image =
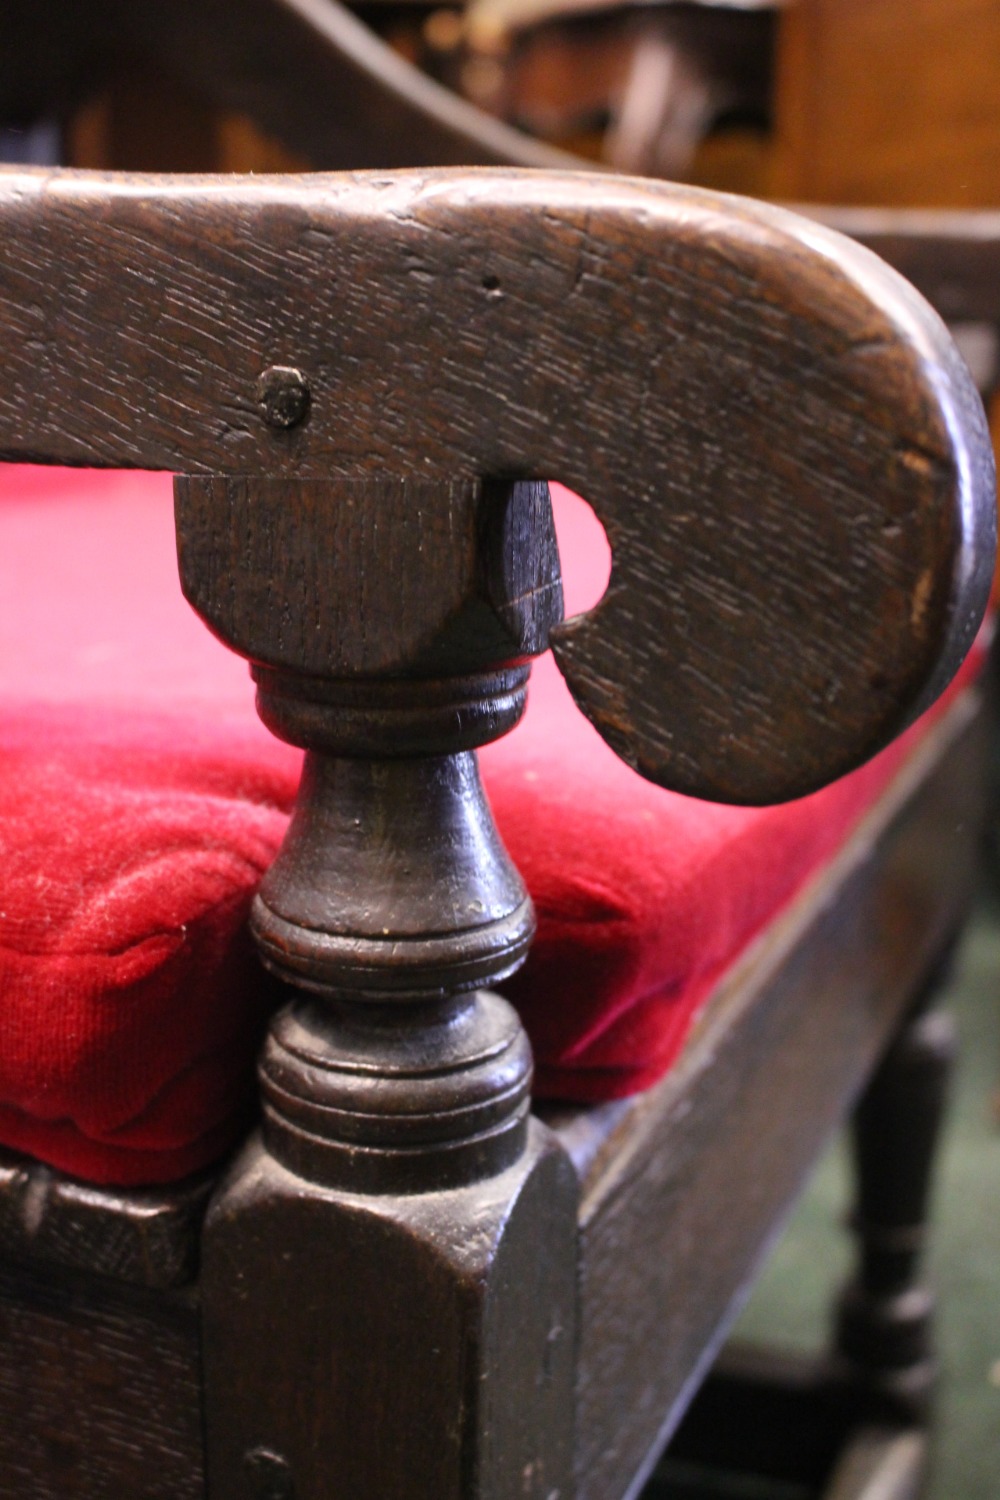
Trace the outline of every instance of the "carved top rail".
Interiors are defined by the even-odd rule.
[[[578,702],[616,749],[647,775],[691,794],[740,801],[773,800],[807,791],[872,753],[942,687],[972,638],[990,576],[993,481],[980,406],[942,325],[905,283],[859,247],[777,209],[651,182],[499,171],[231,179],[135,178],[10,170],[0,174],[0,325],[5,365],[0,444],[4,456],[267,478],[277,533],[249,538],[236,498],[182,527],[182,557],[236,536],[250,573],[268,567],[273,610],[256,610],[249,635],[205,579],[188,587],[219,632],[263,665],[290,666],[282,644],[282,548],[272,544],[290,510],[279,481],[420,481],[420,525],[439,538],[483,505],[478,480],[560,479],[589,499],[608,531],[615,560],[609,591],[596,611],[552,630],[553,648]],[[331,591],[318,579],[308,674],[332,642]],[[298,518],[317,546],[339,503],[316,492]],[[391,482],[366,493],[369,523],[402,521]],[[414,658],[381,665],[382,674],[427,675]],[[340,660],[337,677],[370,671],[371,662]]]

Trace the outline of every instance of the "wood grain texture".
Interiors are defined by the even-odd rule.
[[[458,677],[522,661],[545,650],[551,627],[563,618],[562,588],[548,490],[544,484],[448,483],[376,476],[363,482],[177,478],[175,507],[182,588],[199,615],[224,642],[260,664],[326,678]]]
[[[385,1194],[323,1189],[280,1167],[253,1137],[224,1182],[206,1223],[203,1280],[208,1471],[212,1500],[247,1500],[246,1453],[263,1446],[284,1462],[290,1493],[305,1500],[545,1500],[572,1494],[573,1387],[576,1309],[576,1180],[572,1169],[543,1128],[533,1121],[525,1154],[505,1171],[466,1186]]]
[[[213,1179],[203,1176],[167,1188],[120,1191],[110,1188],[98,1188],[59,1173],[41,1163],[4,1151],[0,1156],[0,1249],[4,1255],[55,1268],[84,1270],[141,1285],[164,1288],[182,1286],[195,1280],[198,1238]]]
[[[904,283],[858,247],[775,209],[653,183],[498,172],[298,179],[116,179],[9,171],[0,178],[0,319],[8,381],[0,406],[0,450],[7,456],[279,477],[474,476],[560,479],[592,501],[616,553],[610,588],[600,608],[552,633],[557,658],[579,703],[622,757],[665,785],[718,800],[771,801],[805,792],[870,755],[942,687],[967,647],[985,601],[993,550],[993,472],[981,407],[940,323]],[[275,365],[301,369],[312,392],[307,420],[286,431],[264,421],[256,396],[261,372]]]
[[[595,1111],[546,1112],[581,1173],[581,1307],[576,1468],[578,1500],[616,1500],[639,1492],[621,1476],[642,1474],[673,1428],[743,1297],[774,1232],[830,1133],[848,1112],[858,1088],[964,913],[969,898],[983,754],[982,732],[969,699],[959,701],[822,879],[812,884],[719,991],[679,1064],[659,1087],[621,1105]]]
[[[812,888],[723,988],[679,1070],[656,1091],[603,1109],[557,1111],[550,1115],[583,1183],[583,1320],[579,1472],[581,1496],[622,1496],[623,1474],[644,1467],[666,1414],[672,1422],[687,1395],[687,1377],[728,1316],[774,1220],[834,1119],[842,1113],[932,954],[939,950],[967,896],[969,846],[978,820],[973,805],[979,780],[966,700],[925,746],[922,755],[845,852],[839,867]],[[0,1493],[49,1500],[67,1493],[66,1464],[81,1461],[81,1449],[54,1448],[45,1468],[37,1449],[72,1392],[76,1427],[87,1435],[86,1461],[99,1476],[71,1492],[84,1497],[198,1495],[197,1462],[187,1468],[196,1392],[185,1323],[168,1297],[157,1320],[125,1310],[111,1318],[54,1314],[19,1282],[6,1330],[10,1389],[0,1441],[8,1445],[11,1488]],[[118,1377],[143,1401],[149,1377],[159,1382],[152,1424],[134,1425]],[[304,1274],[267,1315],[274,1318],[308,1289],[306,1311],[321,1294]],[[299,1366],[273,1398],[284,1412],[297,1409],[289,1394],[302,1384]],[[744,1212],[720,1225],[718,1202],[736,1203],[752,1181]],[[128,1467],[152,1436],[157,1459],[138,1471]],[[108,1478],[111,1463],[124,1463],[132,1485]],[[345,1318],[358,1304],[356,1284],[346,1282]],[[64,1276],[57,1302],[69,1306],[74,1279]],[[268,1336],[260,1368],[270,1375],[274,1343]],[[273,1241],[264,1240],[261,1263],[274,1270]],[[126,1351],[137,1337],[144,1352],[137,1369]],[[31,1421],[21,1424],[27,1390],[33,1391]],[[776,1143],[764,1159],[757,1148],[764,1138]],[[105,1370],[84,1398],[95,1368]],[[236,1484],[247,1473],[237,1454]]]
[[[204,1500],[199,1332],[197,1308],[184,1294],[143,1292],[97,1278],[76,1277],[64,1270],[58,1277],[6,1264],[0,1268],[0,1498],[10,1500]]]

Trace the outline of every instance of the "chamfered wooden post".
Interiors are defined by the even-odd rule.
[[[542,649],[561,612],[561,591],[546,486],[384,479],[369,482],[179,479],[177,512],[182,576],[189,599],[219,634],[255,661],[259,711],[271,730],[307,751],[299,800],[285,843],[256,900],[252,924],[263,960],[299,994],[274,1020],[261,1067],[265,1122],[231,1169],[207,1221],[203,1278],[209,1485],[213,1499],[294,1495],[299,1500],[467,1500],[570,1495],[576,1252],[576,1175],[548,1132],[529,1116],[530,1049],[515,1011],[485,988],[521,962],[535,926],[530,900],[498,837],[479,779],[474,748],[511,728],[523,710],[528,658]]]

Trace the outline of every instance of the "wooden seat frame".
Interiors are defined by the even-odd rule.
[[[884,744],[942,689],[971,643],[992,574],[995,480],[980,406],[941,325],[890,271],[834,235],[775,210],[647,183],[509,173],[187,181],[8,172],[0,175],[0,322],[10,359],[0,411],[0,451],[9,458],[174,469],[181,583],[210,628],[252,661],[264,723],[309,752],[293,827],[254,907],[261,957],[298,995],[274,1020],[261,1069],[263,1124],[221,1178],[150,1192],[101,1192],[21,1161],[7,1165],[0,1209],[4,1252],[2,1494],[441,1499],[636,1495],[685,1408],[818,1150],[859,1099],[861,1265],[840,1320],[852,1396],[877,1420],[913,1418],[930,1388],[929,1302],[915,1293],[927,1174],[949,1041],[922,1003],[968,903],[981,785],[975,691],[952,703],[843,849],[722,981],[677,1069],[644,1096],[596,1108],[529,1112],[530,1052],[515,1013],[488,990],[524,958],[533,927],[530,903],[495,834],[473,751],[517,722],[530,658],[551,644],[578,704],[621,756],[661,783],[698,796],[759,803],[809,792]],[[591,500],[613,543],[613,581],[599,609],[564,624],[544,478],[560,478]],[[60,329],[42,368],[30,332]]]

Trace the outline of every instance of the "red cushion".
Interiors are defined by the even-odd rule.
[[[125,1184],[169,1180],[210,1162],[238,1136],[252,1096],[252,1060],[273,993],[249,954],[243,923],[252,891],[282,836],[298,773],[299,754],[272,739],[257,722],[245,665],[213,640],[182,601],[176,582],[169,478],[137,474],[95,475],[10,467],[0,472],[0,650],[0,1027],[0,1139],[82,1177]],[[584,1100],[612,1098],[653,1083],[675,1058],[699,1006],[723,970],[840,842],[898,766],[915,731],[861,771],[801,803],[749,811],[699,803],[653,788],[624,767],[577,712],[550,660],[535,668],[528,715],[517,732],[483,752],[485,780],[503,834],[539,909],[539,935],[527,967],[508,986],[533,1039],[542,1094]],[[588,510],[563,495],[558,516],[571,610],[596,601],[607,575],[607,548]]]

